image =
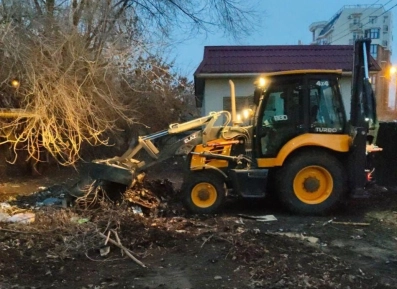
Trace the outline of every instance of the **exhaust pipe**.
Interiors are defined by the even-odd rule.
[[[229,80],[230,90],[231,102],[232,118],[232,122],[233,126],[235,126],[240,123],[239,122],[237,119],[236,110],[236,104],[235,87],[234,82],[231,80]]]

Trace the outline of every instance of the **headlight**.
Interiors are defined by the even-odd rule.
[[[246,120],[247,119],[251,117],[253,113],[252,109],[244,109],[243,112],[243,116]]]
[[[266,79],[261,77],[260,79],[259,77],[258,83],[258,87],[265,87],[266,83],[267,83]]]

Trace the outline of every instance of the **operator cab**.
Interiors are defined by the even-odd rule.
[[[290,140],[302,134],[343,134],[346,130],[346,117],[341,95],[339,90],[338,79],[340,76],[341,71],[290,71],[288,72],[269,74],[265,76],[266,84],[259,83],[254,97],[255,101],[258,106],[255,117],[256,126],[255,131],[256,138],[255,143],[255,150],[258,157],[276,157],[281,148]]]

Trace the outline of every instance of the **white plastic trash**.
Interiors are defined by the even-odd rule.
[[[4,210],[12,208],[11,207],[11,205],[9,203],[3,202],[1,203],[0,204],[0,211],[4,211]]]
[[[17,223],[27,224],[32,223],[35,221],[35,214],[33,213],[18,213],[6,219],[6,222]]]
[[[7,220],[10,216],[9,214],[2,212],[0,212],[0,222],[7,222]]]

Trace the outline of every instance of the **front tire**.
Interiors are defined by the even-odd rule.
[[[211,214],[217,212],[224,203],[226,195],[225,183],[222,177],[214,172],[206,170],[207,171],[189,172],[185,178],[182,187],[182,201],[186,209],[193,213],[200,214]]]
[[[279,196],[282,203],[286,207],[291,211],[302,214],[323,214],[328,212],[336,207],[341,203],[345,196],[347,191],[347,182],[345,169],[338,159],[326,152],[320,151],[313,151],[311,152],[305,152],[295,156],[286,162],[278,173],[277,178],[277,184]]]

